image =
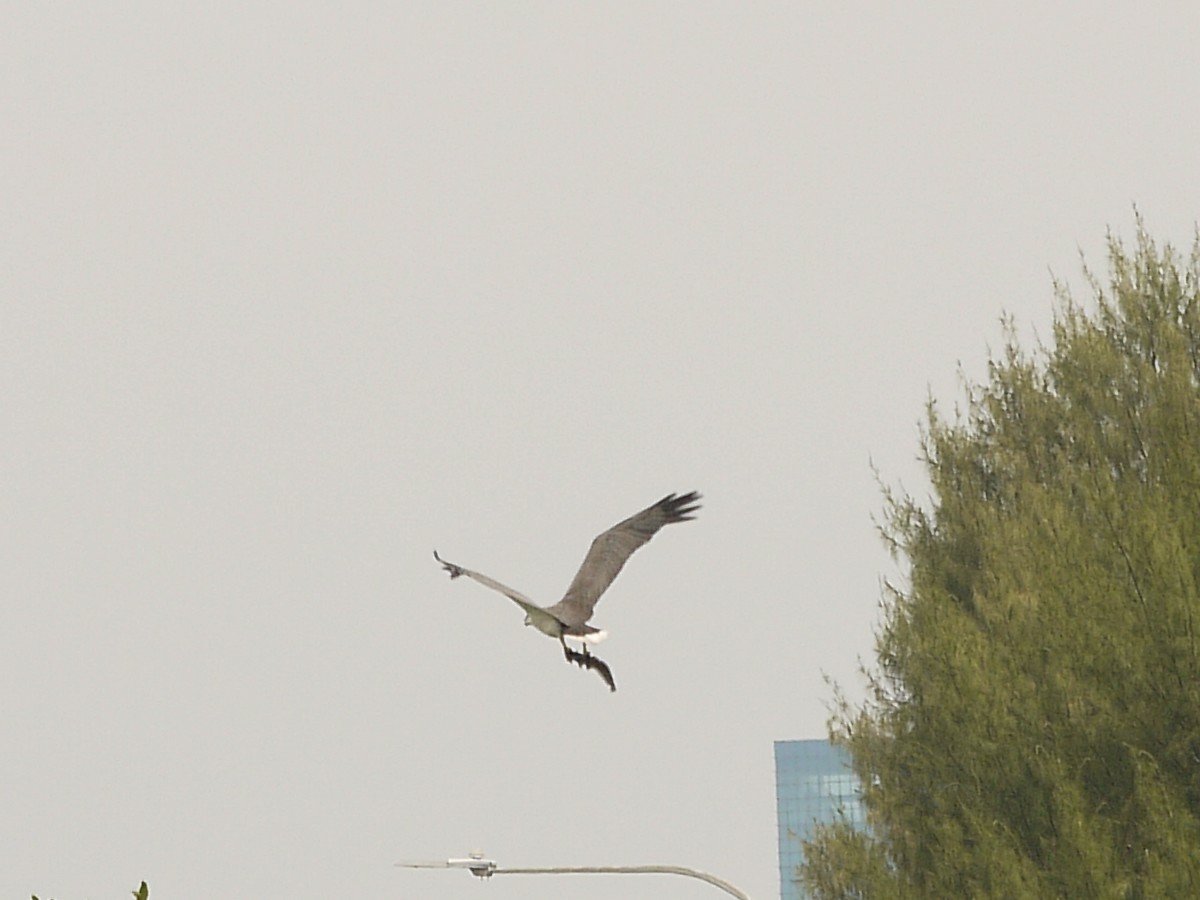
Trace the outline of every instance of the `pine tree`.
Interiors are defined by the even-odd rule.
[[[928,509],[910,497],[887,493],[884,536],[909,573],[905,587],[888,587],[867,703],[857,708],[840,699],[832,732],[852,753],[868,811],[869,835],[841,826],[824,830],[807,848],[802,880],[820,898],[1156,898],[1200,896],[1200,343],[1200,236],[1187,260],[1153,243],[1139,220],[1136,249],[1110,237],[1108,283],[1089,275],[1093,301],[1085,309],[1061,286],[1052,343],[1033,354],[1023,352],[1010,325],[1005,353],[990,363],[985,384],[969,386],[966,410],[951,423],[930,403],[922,451],[932,489]]]

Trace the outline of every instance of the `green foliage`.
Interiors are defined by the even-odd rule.
[[[131,893],[135,900],[148,900],[149,896],[149,890],[146,882],[142,881],[139,888]],[[38,900],[37,895],[32,895],[32,900]]]
[[[928,509],[908,497],[888,493],[885,538],[910,572],[906,588],[889,587],[867,703],[856,709],[840,698],[833,736],[851,750],[864,790],[871,836],[840,827],[826,830],[809,846],[801,879],[817,898],[1142,898],[1200,896],[1200,405],[1200,237],[1185,262],[1168,246],[1160,252],[1139,223],[1137,247],[1131,252],[1110,237],[1111,277],[1106,285],[1089,275],[1095,301],[1087,311],[1062,288],[1052,344],[1031,357],[1020,350],[1010,328],[1007,350],[989,366],[988,383],[970,387],[967,411],[950,424],[931,402],[922,446],[934,497]]]

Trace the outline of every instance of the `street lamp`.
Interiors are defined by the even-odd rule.
[[[560,867],[518,868],[502,868],[493,860],[484,858],[482,852],[474,851],[466,858],[453,858],[442,861],[411,861],[395,863],[397,867],[414,868],[464,868],[480,878],[488,878],[494,875],[509,874],[671,874],[699,879],[715,886],[739,900],[750,900],[747,894],[724,880],[710,874],[686,867],[665,865]]]
[[[396,863],[395,866],[409,868],[465,868],[478,877],[483,878],[489,877],[497,871],[497,865],[495,861],[483,858],[482,852],[474,851],[466,858],[452,858],[441,861],[404,861]]]

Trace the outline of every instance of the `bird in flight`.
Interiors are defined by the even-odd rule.
[[[630,556],[653,537],[664,525],[694,519],[693,513],[699,509],[700,494],[694,491],[679,496],[673,493],[600,534],[594,540],[582,564],[561,600],[549,607],[539,606],[522,594],[482,574],[444,560],[435,550],[434,557],[453,579],[464,575],[510,598],[526,612],[524,625],[532,625],[544,634],[559,641],[567,661],[597,672],[613,692],[617,689],[610,668],[606,663],[589,652],[587,644],[598,642],[607,636],[606,632],[587,624],[600,597],[617,576]],[[567,645],[566,638],[582,642],[578,652]]]

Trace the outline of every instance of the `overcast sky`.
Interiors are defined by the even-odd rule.
[[[882,581],[898,572],[876,536],[881,481],[925,493],[916,453],[924,400],[958,400],[957,368],[978,379],[1008,310],[1026,335],[1048,334],[1054,274],[1081,288],[1079,251],[1103,272],[1106,228],[1132,238],[1135,203],[1154,236],[1190,248],[1200,195],[1196,149],[1199,11],[1185,4],[737,3],[289,3],[9,3],[0,28],[3,263],[0,267],[0,897],[118,900],[145,878],[155,898],[679,898],[717,896],[715,888],[676,878],[495,878],[393,869],[396,860],[484,851],[505,866],[670,863],[710,870],[761,899],[778,895],[772,741],[824,735],[832,678],[860,697],[857,661],[870,656]],[[596,611],[619,692],[572,665],[502,597],[439,571],[432,549],[552,604],[597,533],[669,492],[703,491],[698,519],[666,529],[634,557]]]

